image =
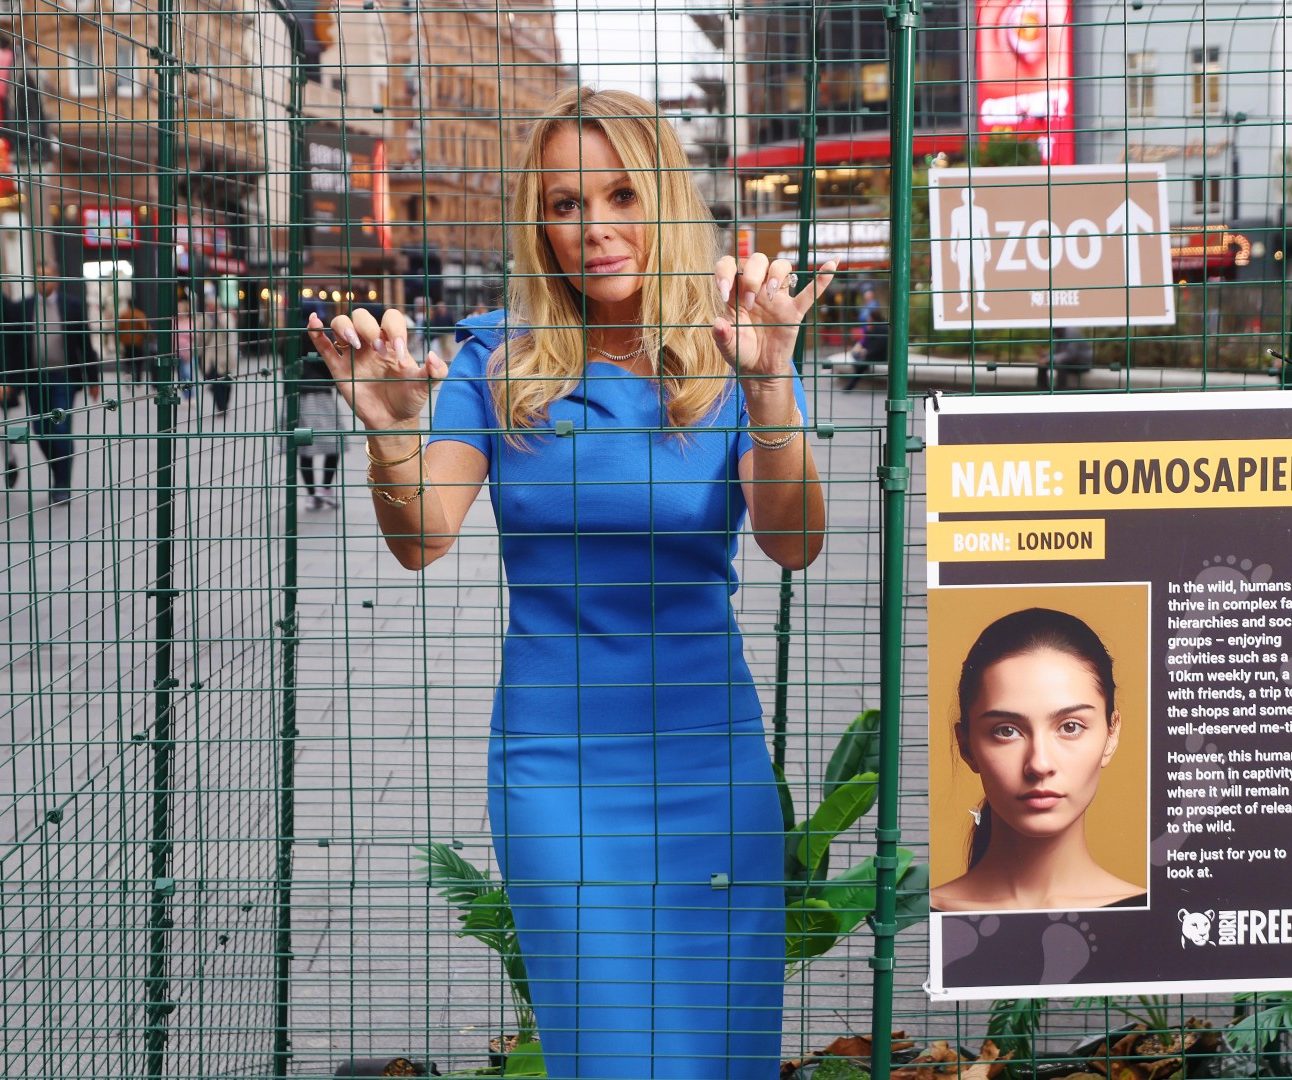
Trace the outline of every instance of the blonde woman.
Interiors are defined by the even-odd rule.
[[[392,309],[379,322],[361,310],[332,320],[334,345],[315,316],[309,330],[368,435],[374,505],[389,547],[404,566],[417,571],[448,552],[481,485],[488,480],[509,588],[509,615],[491,727],[489,809],[496,854],[512,901],[549,1078],[773,1078],[779,1071],[783,964],[782,822],[755,692],[730,601],[738,580],[732,562],[747,511],[758,546],[785,568],[806,567],[822,547],[824,501],[804,429],[805,400],[790,359],[801,321],[832,278],[830,263],[795,296],[790,264],[754,254],[741,266],[719,254],[717,229],[692,184],[678,138],[652,105],[629,93],[580,89],[561,93],[533,125],[514,191],[506,237],[514,263],[507,309],[459,323],[460,350],[436,401],[433,432],[424,450],[417,432],[431,382],[448,375],[440,357],[409,358],[403,317]]]

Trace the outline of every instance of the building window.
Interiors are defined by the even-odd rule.
[[[69,76],[71,95],[78,97],[94,97],[98,91],[98,57],[97,50],[93,45],[77,44],[69,48],[68,58],[70,62]]]
[[[1210,176],[1194,176],[1192,180],[1193,188],[1193,213],[1200,216],[1215,216],[1221,214],[1221,196],[1222,182],[1220,177]]]
[[[1154,79],[1156,72],[1155,58],[1153,52],[1132,52],[1127,54],[1126,65],[1127,113],[1131,116],[1146,116],[1153,115],[1155,111],[1155,86]]]
[[[1220,48],[1216,46],[1191,49],[1190,88],[1190,107],[1192,115],[1213,115],[1222,113],[1222,77]]]
[[[140,77],[141,73],[135,66],[133,53],[125,46],[118,48],[116,62],[112,70],[113,87],[117,97],[137,97],[143,95],[144,83]]]

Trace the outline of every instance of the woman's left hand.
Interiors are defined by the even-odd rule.
[[[727,313],[713,322],[712,331],[719,350],[740,378],[765,378],[785,375],[791,370],[793,349],[805,315],[818,301],[833,278],[837,264],[832,260],[823,264],[811,282],[793,296],[786,283],[794,268],[787,260],[779,259],[770,262],[764,254],[754,253],[740,268],[733,257],[725,256],[716,263],[715,276],[719,291],[727,306]]]

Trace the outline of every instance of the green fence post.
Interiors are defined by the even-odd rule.
[[[274,1078],[286,1077],[291,1058],[290,1025],[292,946],[291,893],[294,834],[295,760],[297,730],[298,590],[298,452],[295,434],[288,435],[284,457],[285,484],[283,616],[279,624],[282,632],[282,712],[275,895],[276,904]],[[288,112],[289,136],[289,212],[285,318],[287,323],[275,337],[281,343],[285,378],[284,431],[294,434],[299,422],[299,397],[302,327],[298,326],[303,275],[305,146],[303,39],[298,22],[284,13],[291,32],[292,64]]]
[[[896,881],[902,688],[905,512],[908,484],[908,360],[911,270],[915,32],[919,23],[920,0],[902,0],[887,7],[893,73],[890,120],[892,137],[890,359],[888,367],[886,440],[879,474],[883,501],[881,595],[881,672],[880,777],[877,803],[876,906],[873,924],[875,943],[870,963],[874,971],[872,1076],[877,1080],[888,1080],[891,1070],[896,914]]]
[[[150,875],[149,936],[145,1002],[145,1064],[147,1077],[163,1077],[168,1036],[166,1018],[175,1007],[168,999],[170,982],[169,930],[173,924],[167,912],[176,887],[172,872],[172,771],[174,755],[174,690],[179,684],[172,672],[175,621],[174,602],[176,591],[173,578],[175,409],[172,358],[168,355],[174,343],[169,328],[176,307],[173,287],[167,291],[166,282],[173,279],[176,178],[175,20],[171,0],[160,0],[157,19],[157,46],[153,55],[157,65],[158,274],[164,362],[160,363],[155,384],[157,413],[156,474],[155,581],[148,594],[155,600],[156,651],[154,656],[152,820],[150,830]]]

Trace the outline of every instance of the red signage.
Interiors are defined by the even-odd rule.
[[[1001,132],[1035,133],[1043,164],[1074,165],[1072,14],[1072,0],[976,0],[976,76],[978,131],[984,135]]]

